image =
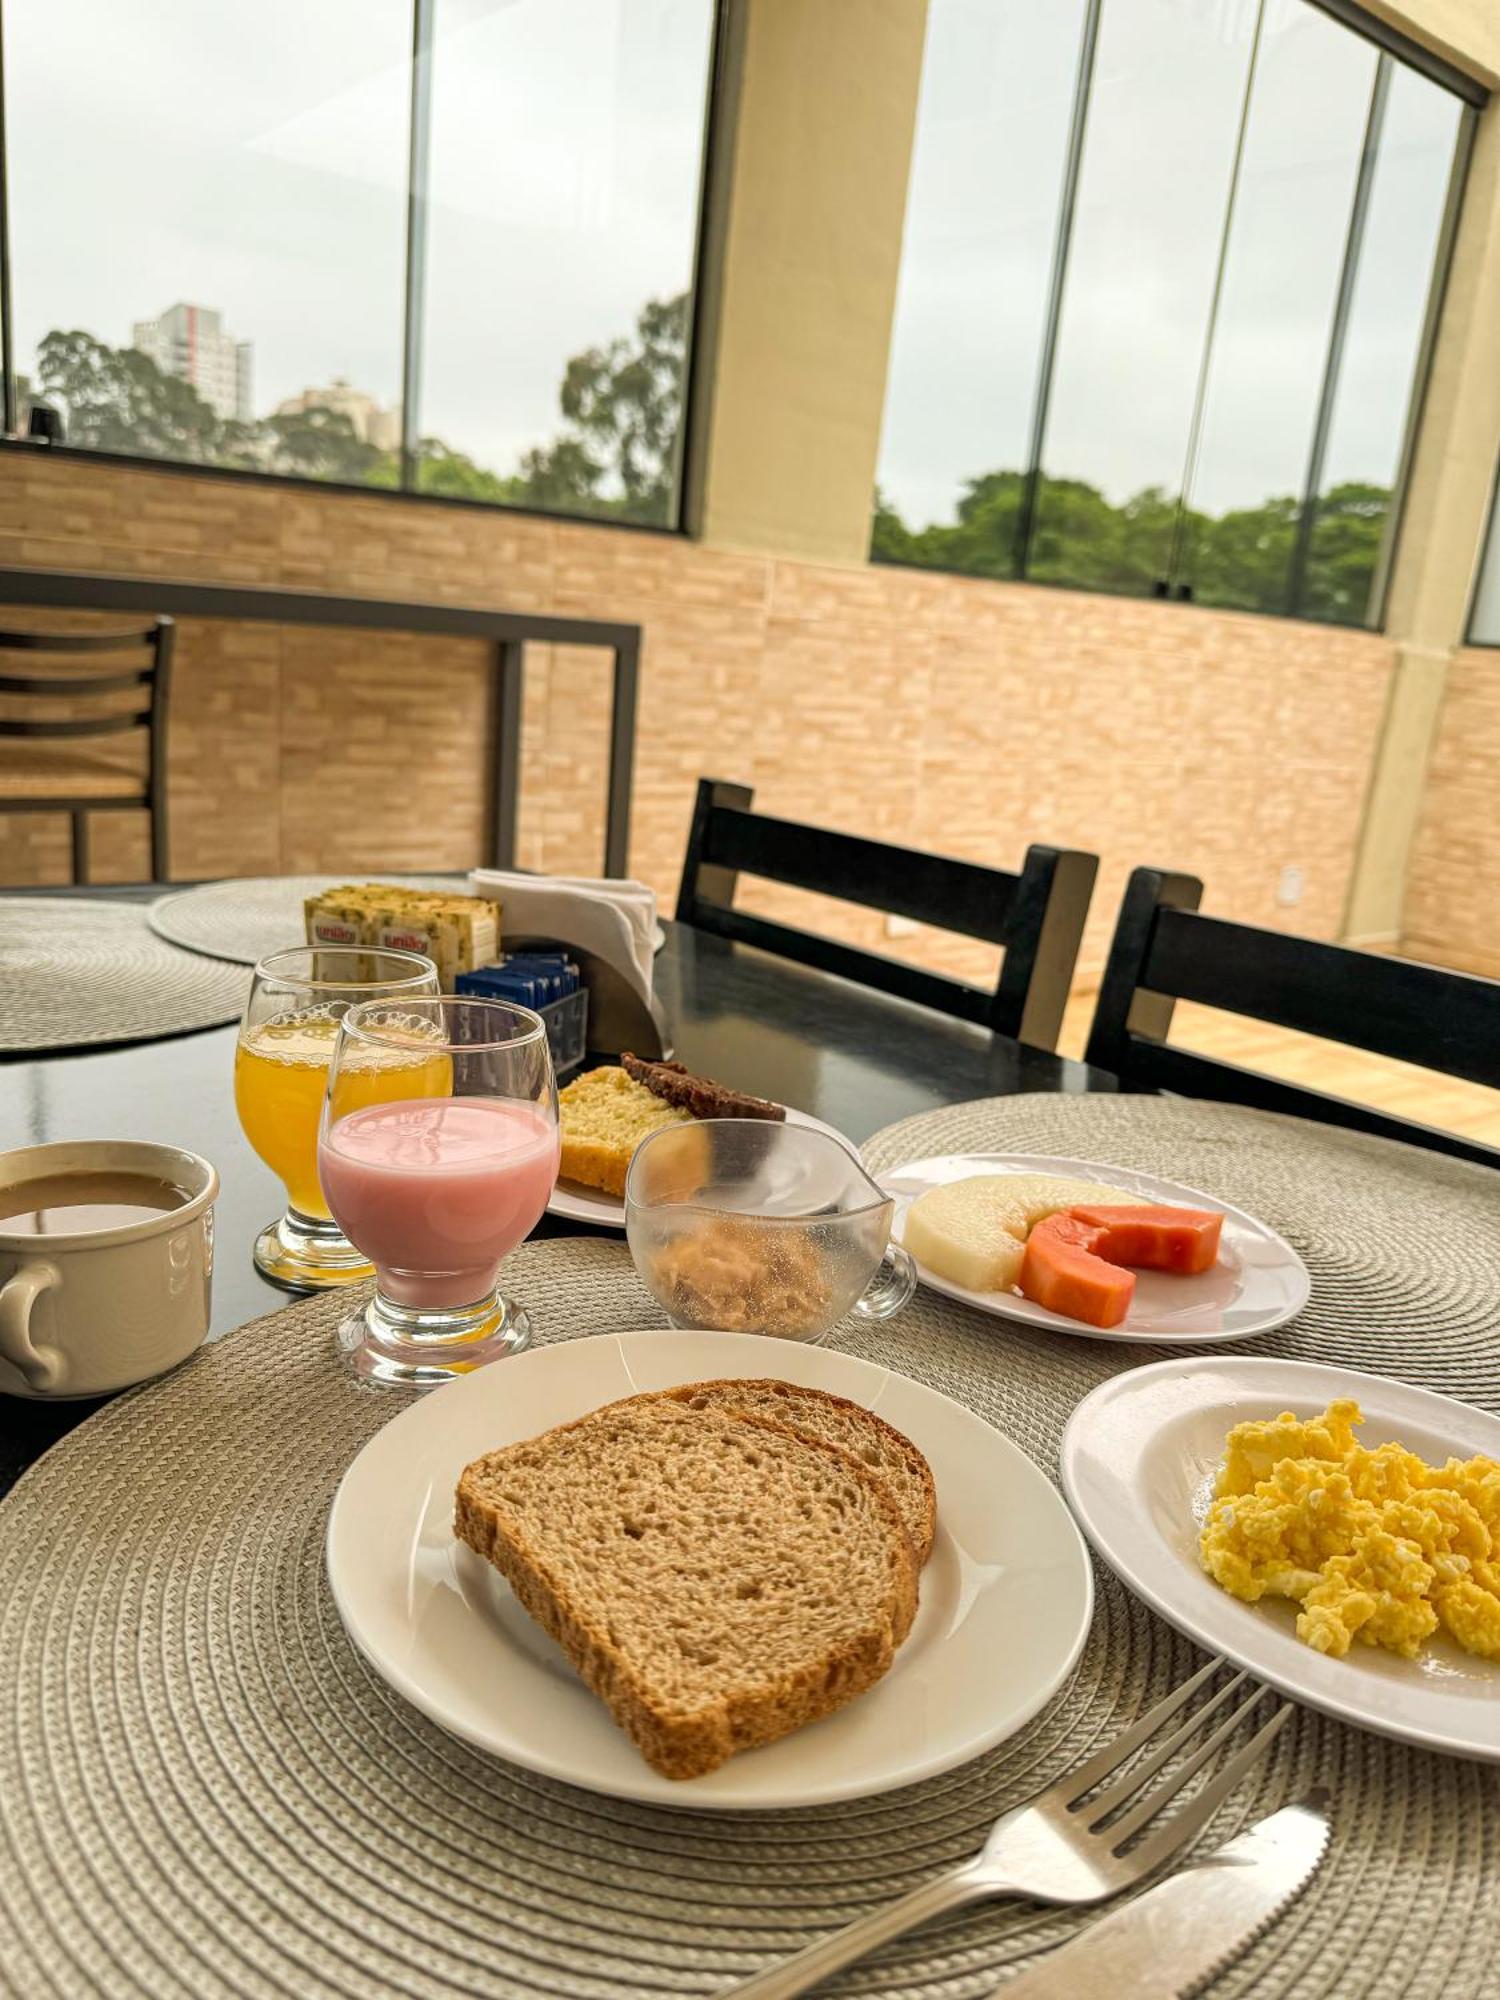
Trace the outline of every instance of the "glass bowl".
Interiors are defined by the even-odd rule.
[[[766,1120],[722,1118],[669,1126],[650,1135],[634,1153],[625,1188],[626,1235],[638,1275],[676,1326],[817,1341],[852,1311],[867,1319],[885,1319],[908,1303],[917,1283],[911,1258],[889,1239],[895,1205],[845,1146],[822,1130]]]

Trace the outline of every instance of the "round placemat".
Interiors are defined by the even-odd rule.
[[[154,933],[141,906],[104,900],[20,897],[0,899],[0,1051],[19,1052],[150,1040],[234,1021],[242,1012],[248,984],[244,969],[182,950]]]
[[[725,1816],[657,1809],[585,1794],[478,1755],[445,1735],[379,1681],[347,1642],[324,1582],[323,1537],[329,1499],[347,1462],[406,1397],[357,1387],[334,1359],[331,1332],[347,1301],[312,1299],[242,1329],[163,1380],[122,1398],[46,1454],[0,1510],[0,1989],[20,1995],[533,1996],[709,1995],[972,1853],[993,1818],[1075,1764],[1188,1672],[1199,1656],[1101,1571],[1094,1628],[1074,1681],[1008,1745],[944,1777],[882,1797],[805,1812]],[[1212,1844],[1319,1783],[1332,1791],[1331,1853],[1301,1898],[1210,1989],[1214,1995],[1493,1995],[1497,1990],[1500,1787],[1492,1770],[1430,1755],[1300,1712],[1213,1825]],[[1386,1362],[1422,1380],[1432,1296],[1449,1298],[1443,1352],[1468,1323],[1475,1352],[1493,1291],[1476,1256],[1466,1301],[1430,1274],[1408,1205],[1426,1178],[1410,1155],[1242,1115],[1144,1100],[1068,1104],[1050,1135],[1047,1099],[971,1107],[964,1143],[1128,1159],[1223,1191],[1296,1232],[1315,1279],[1302,1333],[1350,1340],[1353,1320],[1386,1327]],[[1050,1475],[1067,1413],[1092,1384],[1126,1364],[1122,1349],[1014,1328],[924,1292],[890,1323],[845,1325],[837,1344],[955,1395],[1016,1440]],[[995,1902],[896,1942],[830,1991],[916,2000],[976,2000],[1091,1917]],[[618,1244],[566,1240],[524,1246],[507,1267],[544,1340],[662,1323]],[[921,1120],[871,1143],[881,1161],[941,1149]],[[1433,1181],[1476,1212],[1478,1172],[1435,1161]],[[1369,1304],[1347,1259],[1360,1196]]]
[[[232,879],[168,893],[149,907],[149,924],[159,936],[182,947],[207,956],[252,966],[274,951],[305,942],[304,902],[307,897],[354,880],[348,872],[336,875]],[[445,893],[470,894],[471,886],[465,875],[376,877],[377,881],[389,880],[402,888],[430,889]]]

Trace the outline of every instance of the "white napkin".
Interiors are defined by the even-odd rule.
[[[502,942],[513,936],[547,937],[592,954],[614,967],[648,1006],[652,995],[657,906],[655,893],[644,884],[626,879],[538,876],[480,869],[469,874],[476,892],[500,901]]]

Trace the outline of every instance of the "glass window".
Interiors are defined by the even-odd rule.
[[[1014,575],[1016,530],[1026,467],[1085,9],[1084,0],[1051,0],[1046,7],[995,5],[992,0],[931,0],[882,437],[872,552],[879,559],[924,561],[993,577]]]
[[[1172,581],[1187,581],[1199,602],[1277,612],[1285,609],[1296,526],[1314,436],[1378,60],[1375,48],[1308,5],[1268,9],[1257,46],[1248,117],[1229,226],[1222,285],[1207,374],[1204,413]]]
[[[1249,66],[1256,11],[1243,5],[1183,5],[1180,0],[1103,0],[1042,461],[1043,474],[1027,574],[1036,579],[1125,592],[1150,593],[1167,575]]]
[[[426,490],[664,525],[676,520],[679,451],[713,8],[706,0],[436,0],[432,74],[430,173],[421,377],[419,485]]]
[[[931,0],[872,537],[874,557],[1130,594],[1177,594],[1215,605],[1373,623],[1443,251],[1464,104],[1307,0],[1097,0],[1097,38],[1087,72],[1081,139],[1076,137],[1072,89],[1087,17],[1077,0],[1042,9],[1014,0]],[[1050,327],[1051,218],[1066,232],[1060,305]],[[1043,398],[1039,464],[1024,460]],[[1059,213],[1071,172],[1077,182],[1069,216]]]
[[[206,6],[199,0],[7,0],[4,18],[15,364],[27,390],[62,408],[68,443],[133,454],[394,484],[399,417],[411,16],[410,0],[263,0]]]
[[[1305,615],[1339,622],[1378,623],[1377,593],[1412,405],[1419,394],[1422,344],[1431,299],[1440,277],[1438,262],[1463,108],[1452,95],[1415,73],[1392,63],[1331,416],[1300,606]]]

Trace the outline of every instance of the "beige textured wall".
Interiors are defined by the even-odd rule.
[[[1368,14],[1403,31],[1493,88],[1500,85],[1500,9],[1495,0],[1362,0]]]
[[[1407,889],[1403,949],[1412,955],[1500,977],[1500,817],[1496,810],[1497,775],[1500,771],[1500,651],[1467,648],[1456,655],[1448,671],[1445,702],[1430,763]]]
[[[1106,858],[1087,958],[1096,966],[1127,867],[1146,860],[1202,873],[1211,910],[1331,937],[1339,922],[1393,651],[1382,639],[1319,626],[898,570],[784,561],[663,537],[510,515],[10,454],[0,459],[0,562],[297,584],[636,620],[645,628],[633,865],[667,897],[674,891],[694,784],[702,772],[754,782],[766,810],[1014,866],[1030,838],[1091,847]],[[485,649],[472,643],[194,623],[183,628],[172,746],[173,872],[179,877],[276,870],[465,866],[481,858],[488,697]],[[596,654],[531,648],[524,727],[522,860],[555,870],[598,866],[608,696]],[[0,819],[0,878],[64,880],[64,825]],[[140,875],[146,852],[138,830],[95,821],[99,874]],[[1305,871],[1302,903],[1284,910],[1275,894],[1283,865]],[[845,934],[884,944],[879,918],[846,911]],[[944,955],[958,969],[980,969],[972,950]],[[783,892],[763,907],[805,908]],[[928,952],[921,937],[888,948]]]

